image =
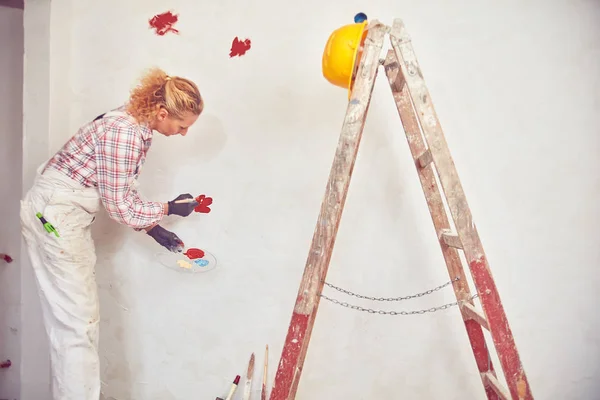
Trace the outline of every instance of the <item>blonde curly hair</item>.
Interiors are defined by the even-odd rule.
[[[164,71],[159,68],[152,68],[140,78],[140,82],[131,92],[129,101],[127,105],[127,111],[140,123],[147,123],[151,122],[161,107],[165,108],[171,116],[178,118],[183,118],[187,113],[191,113],[195,115],[200,115],[204,107],[204,101],[196,84],[188,79],[176,76],[170,77]]]

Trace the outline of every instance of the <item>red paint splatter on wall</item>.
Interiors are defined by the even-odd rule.
[[[0,258],[4,259],[7,263],[9,263],[13,261],[12,257],[11,257],[7,254],[0,254]]]
[[[242,41],[237,37],[236,36],[233,40],[229,56],[231,57],[244,55],[251,47],[251,43],[250,39],[246,39]]]
[[[9,368],[12,364],[13,363],[9,360],[7,360],[1,363],[0,364],[0,368],[4,369],[5,368]]]
[[[205,253],[200,249],[194,248],[190,248],[183,254],[185,255],[189,258],[192,259],[196,259],[204,257]]]
[[[195,198],[195,200],[199,203],[194,209],[195,212],[205,213],[209,213],[211,210],[209,206],[210,205],[212,204],[213,200],[211,197],[206,197],[205,195],[201,195]]]
[[[178,15],[169,11],[164,13],[156,15],[151,19],[149,21],[150,27],[155,29],[157,35],[162,36],[170,31],[176,34],[180,32],[172,26],[178,21]]]

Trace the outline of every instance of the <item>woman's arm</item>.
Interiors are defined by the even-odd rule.
[[[101,200],[109,216],[114,220],[120,223],[136,229],[149,229],[159,222],[168,211],[167,204],[143,200],[132,186],[139,157],[142,151],[142,140],[138,133],[137,126],[130,122],[112,121],[106,121],[105,132],[96,144],[96,160],[98,189],[100,193]]]

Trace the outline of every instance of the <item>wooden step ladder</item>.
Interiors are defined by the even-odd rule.
[[[405,132],[453,286],[483,385],[487,399],[518,400],[532,400],[533,396],[525,373],[496,287],[459,178],[409,37],[401,20],[396,18],[391,28],[376,20],[369,23],[368,31],[337,148],[286,338],[269,400],[291,400],[295,398],[331,257],[379,66],[383,64]],[[490,332],[508,389],[498,379],[491,360],[483,329]],[[475,296],[471,295],[459,251],[463,252],[475,286]],[[390,37],[391,47],[384,60],[379,60],[386,34]],[[480,312],[472,300],[477,295],[482,306]],[[444,204],[444,197],[453,220],[448,219]]]

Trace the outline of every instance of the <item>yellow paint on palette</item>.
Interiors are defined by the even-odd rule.
[[[191,269],[192,267],[192,265],[184,260],[178,260],[177,263],[180,267],[188,269]]]

